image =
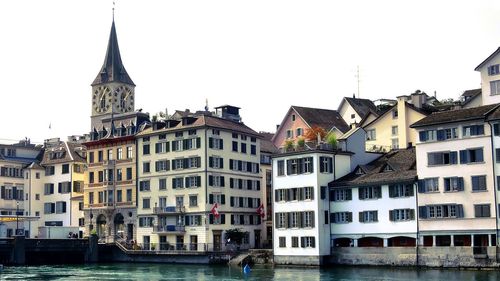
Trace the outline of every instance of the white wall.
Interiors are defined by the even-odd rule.
[[[500,95],[491,95],[490,82],[491,81],[500,80],[500,74],[495,75],[491,76],[488,75],[488,67],[492,65],[499,64],[500,64],[500,55],[497,55],[497,56],[493,58],[479,70],[481,79],[482,97],[482,105],[486,105],[491,104],[500,103]]]

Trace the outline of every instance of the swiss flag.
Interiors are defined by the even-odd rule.
[[[216,202],[211,209],[210,213],[211,212],[213,214],[215,218],[217,218],[221,215],[220,214],[218,210],[218,205]]]
[[[265,213],[263,203],[261,203],[261,204],[257,209],[256,211],[258,215],[260,215],[261,218],[264,218],[265,217]]]

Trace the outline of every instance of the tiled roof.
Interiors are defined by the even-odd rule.
[[[467,90],[460,96],[464,97],[465,100],[462,102],[462,106],[467,104],[473,100],[477,97],[481,95],[482,91],[482,89],[480,88],[478,89]]]
[[[372,113],[376,116],[378,116],[378,112],[377,108],[371,100],[367,99],[344,97],[344,98],[352,107],[358,114],[361,118],[364,118],[367,114],[371,112]]]
[[[329,187],[357,186],[376,185],[416,181],[417,177],[416,164],[415,148],[408,148],[410,149],[398,150],[393,150],[370,163],[359,168],[365,172],[362,174],[355,174],[356,170],[347,175],[329,183]],[[389,165],[389,172],[385,169]]]
[[[273,143],[271,140],[273,138],[274,134],[265,132],[259,132],[260,137],[261,135],[260,148],[261,152],[265,152],[273,154],[278,152],[279,150]]]
[[[336,110],[301,107],[297,106],[291,106],[303,119],[307,124],[311,127],[317,126],[323,128],[328,131],[333,127],[335,127],[343,133],[347,132],[349,130],[349,126],[347,124]]]
[[[485,118],[488,113],[500,105],[498,104],[492,104],[478,107],[463,109],[452,110],[440,112],[436,112],[418,121],[410,126],[412,128],[427,126],[445,123],[449,123],[470,120]]]
[[[42,161],[41,160],[41,165],[49,165],[62,163],[75,162],[85,162],[85,158],[82,157],[85,150],[84,146],[80,144],[76,143],[68,142],[60,142],[56,145],[52,146],[45,149]],[[52,153],[58,153],[62,153],[61,158],[51,159]]]
[[[479,69],[480,68],[486,64],[487,62],[498,54],[500,53],[500,47],[498,48],[489,56],[475,68],[475,71],[478,71]]]

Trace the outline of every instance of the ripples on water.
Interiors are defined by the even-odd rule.
[[[492,281],[500,280],[500,271],[448,270],[418,270],[409,268],[371,267],[333,267],[320,269],[314,268],[295,268],[255,266],[250,274],[244,275],[240,269],[220,266],[165,264],[123,264],[48,266],[6,267],[0,275],[0,280],[118,280],[122,281],[131,280],[191,280],[210,281],[215,280],[219,281],[240,280],[289,280],[298,281],[321,280],[332,280],[345,281],[350,280],[369,281],[373,280],[388,281],[419,280],[442,281],[440,280],[453,281],[465,280],[476,281]]]

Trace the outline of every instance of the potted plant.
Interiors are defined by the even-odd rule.
[[[305,138],[301,137],[300,136],[297,140],[297,149],[300,150],[304,150],[305,146]]]
[[[285,152],[292,151],[294,148],[294,141],[292,140],[285,140],[284,145]]]

